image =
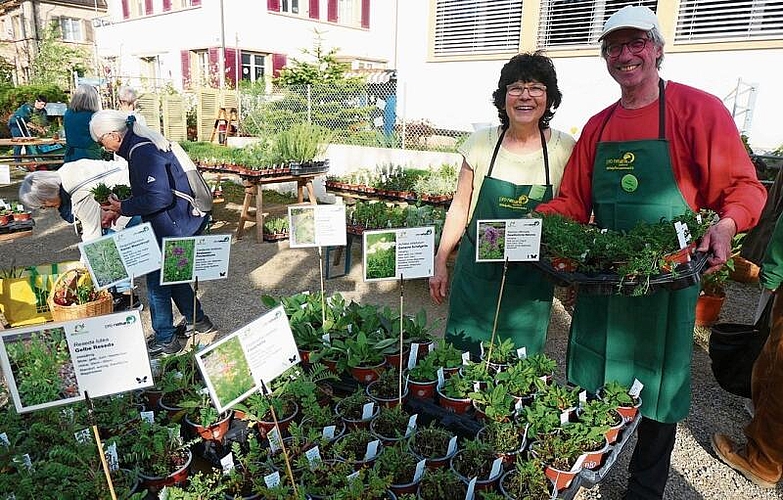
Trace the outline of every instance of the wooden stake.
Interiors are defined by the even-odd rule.
[[[398,403],[402,407],[402,398],[403,392],[402,381],[404,344],[404,330],[403,332],[404,324],[403,317],[404,293],[404,284],[403,275],[401,272],[399,281],[400,295],[400,350],[399,371],[398,375],[399,381]]]
[[[486,362],[486,369],[488,370],[494,344],[495,340],[497,326],[502,297],[503,296],[504,286],[506,278],[508,266],[508,257],[504,262],[502,277],[494,320],[493,325],[490,344]]]
[[[322,310],[322,327],[323,329],[326,321],[326,309],[325,296],[324,275],[323,268],[324,270],[324,265],[322,247],[320,246],[318,247],[319,259],[320,281],[321,300]]]
[[[112,500],[117,500],[117,497],[114,488],[108,464],[104,453],[103,448],[94,414],[94,408],[91,400],[86,390],[84,395],[88,411],[88,420],[91,425],[96,443],[99,456],[109,489]]]
[[[286,472],[292,485],[295,499],[298,495],[297,489],[290,462],[290,458],[285,447],[281,431],[271,399],[271,397],[264,382],[261,380],[261,387],[263,396],[268,400],[271,413],[273,420],[274,426],[280,439],[280,445],[282,453],[283,453],[286,466]]]

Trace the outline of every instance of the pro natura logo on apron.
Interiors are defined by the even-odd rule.
[[[634,165],[635,157],[634,153],[630,152],[626,152],[619,158],[606,158],[606,170],[610,171],[617,170],[634,170]]]

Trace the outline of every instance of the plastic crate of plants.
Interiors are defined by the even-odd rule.
[[[290,171],[291,175],[302,175],[328,172],[329,168],[329,159],[321,161],[311,161],[299,163],[294,161],[290,165]]]

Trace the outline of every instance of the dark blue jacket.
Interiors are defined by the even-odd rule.
[[[183,237],[197,235],[206,219],[192,215],[190,204],[185,200],[177,197],[172,193],[172,187],[187,194],[192,194],[186,175],[172,152],[159,150],[153,143],[141,145],[135,149],[129,158],[129,152],[134,145],[149,140],[133,134],[132,130],[128,130],[117,153],[128,162],[129,174],[132,192],[132,196],[121,203],[122,214],[128,216],[141,215],[143,222],[150,222],[159,241],[164,237]]]

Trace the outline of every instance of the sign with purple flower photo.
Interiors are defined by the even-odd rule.
[[[541,220],[537,218],[523,218],[519,219],[493,220],[477,220],[476,249],[476,262],[531,261],[538,261],[540,256]]]
[[[227,277],[230,252],[231,236],[226,234],[206,235],[178,238],[163,238],[162,259],[161,285],[193,282],[197,277],[199,281],[222,279]]]

